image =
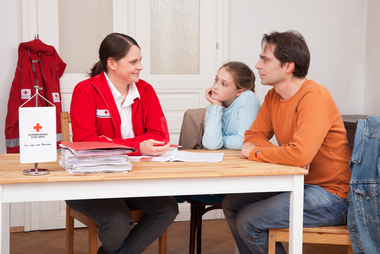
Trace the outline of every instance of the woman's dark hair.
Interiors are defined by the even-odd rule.
[[[134,45],[140,48],[137,42],[131,37],[124,34],[118,33],[111,33],[105,37],[100,46],[99,51],[99,57],[100,61],[95,64],[91,70],[90,76],[92,77],[102,72],[102,71],[107,72],[107,60],[112,57],[116,62],[126,56],[130,49],[132,45]]]
[[[298,78],[303,78],[307,75],[310,63],[310,53],[306,42],[304,38],[300,33],[296,31],[291,30],[281,33],[275,31],[270,33],[269,35],[265,34],[263,36],[261,46],[265,50],[268,45],[273,45],[275,46],[273,54],[281,63],[281,67],[286,63],[294,62],[295,66],[293,73],[294,76]]]
[[[218,69],[220,69],[225,68],[230,74],[233,78],[234,82],[238,89],[250,90],[255,93],[255,76],[252,70],[245,64],[241,62],[232,61],[225,64]]]

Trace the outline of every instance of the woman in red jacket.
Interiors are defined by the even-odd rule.
[[[74,90],[70,109],[74,142],[86,141],[109,141],[135,148],[136,152],[132,155],[143,155],[157,156],[166,152],[170,148],[169,135],[166,120],[156,94],[151,85],[144,81],[139,79],[139,74],[142,69],[140,47],[134,39],[126,35],[118,33],[112,33],[103,40],[99,49],[99,55],[100,61],[91,69],[90,78],[79,83]],[[98,235],[102,244],[97,253],[140,253],[161,235],[170,225],[178,214],[178,206],[173,197],[145,197],[143,198],[128,198],[77,200],[67,200],[66,202],[71,208],[80,212],[92,219],[99,225]],[[133,221],[130,210],[132,207],[142,210],[148,215],[132,229]],[[156,143],[160,146],[152,146]]]

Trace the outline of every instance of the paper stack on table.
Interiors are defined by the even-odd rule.
[[[116,144],[103,142],[62,142],[61,146],[62,148],[61,158],[59,163],[68,173],[73,174],[99,173],[118,172],[127,172],[132,169],[132,165],[129,161],[128,153],[134,152],[135,149]]]

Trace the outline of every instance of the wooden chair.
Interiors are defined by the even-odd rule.
[[[347,254],[353,254],[353,252],[349,235],[349,232],[346,225],[342,225],[338,226],[315,227],[307,228],[303,228],[303,243],[323,244],[340,245],[347,245]],[[275,254],[276,246],[276,242],[289,242],[289,228],[283,228],[281,229],[269,229],[268,250],[268,254]]]
[[[195,252],[195,245],[196,247],[196,252],[197,254],[201,254],[201,250],[202,228],[202,216],[206,213],[212,210],[218,209],[222,209],[222,208],[221,204],[210,204],[197,201],[191,197],[187,197],[187,202],[190,203],[190,210],[191,214],[190,223],[190,231],[189,250],[189,254],[194,254]]]
[[[348,230],[347,225],[341,225],[339,226],[317,227],[307,228],[303,228],[303,243],[325,244],[338,245],[347,245],[347,254],[353,254],[351,243]],[[283,229],[269,229],[268,254],[274,254],[276,242],[289,242],[289,228]],[[347,133],[347,137],[351,150],[353,149],[355,132],[356,128],[356,123],[358,119],[363,119],[367,116],[363,115],[344,115],[342,116]]]
[[[66,205],[66,254],[73,254],[74,244],[74,219],[76,219],[88,227],[88,254],[97,254],[97,231],[98,225],[92,220],[87,217],[81,213],[72,209]],[[70,142],[69,123],[71,123],[70,114],[67,112],[62,112],[61,114],[62,136],[62,140],[66,142]],[[159,254],[167,254],[167,230],[159,238]],[[131,209],[132,216],[136,224],[143,219],[146,214],[141,210]]]
[[[179,145],[181,145],[183,150],[199,149],[203,149],[202,141],[202,137],[204,132],[205,127],[204,120],[205,116],[206,108],[187,109],[184,114],[179,140]],[[197,254],[201,254],[202,225],[202,216],[209,211],[217,209],[222,209],[221,204],[210,204],[197,201],[190,197],[186,199],[189,204],[190,202],[190,210],[191,214],[190,221],[190,231],[189,250],[189,254],[194,254],[196,249]]]

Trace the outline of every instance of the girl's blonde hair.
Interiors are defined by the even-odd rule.
[[[234,82],[238,89],[250,90],[255,93],[255,76],[252,70],[245,64],[241,62],[233,61],[226,63],[222,66],[219,69],[219,70],[223,68],[228,71],[233,78]]]

